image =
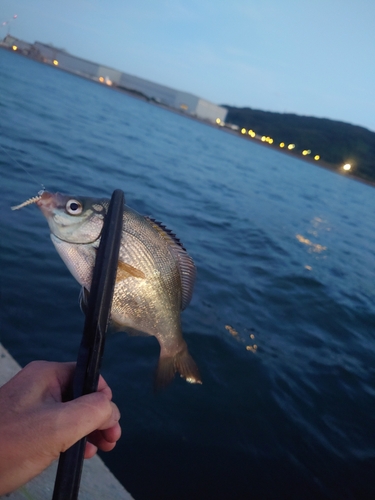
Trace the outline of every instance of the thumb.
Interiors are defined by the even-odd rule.
[[[65,403],[61,403],[62,407],[60,411],[58,426],[61,446],[61,452],[66,450],[80,439],[98,429],[106,429],[114,426],[120,420],[120,413],[116,405],[110,401],[105,393],[101,392],[95,392]]]

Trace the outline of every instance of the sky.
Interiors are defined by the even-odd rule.
[[[72,54],[173,88],[191,93],[215,103],[279,112],[285,112],[334,119],[362,126],[375,132],[375,0],[113,0],[0,0],[0,38],[4,38],[9,29],[11,35],[29,42],[39,41],[65,49]]]

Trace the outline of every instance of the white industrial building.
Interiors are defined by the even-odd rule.
[[[45,63],[55,65],[62,69],[80,76],[105,83],[114,87],[136,93],[156,102],[204,120],[224,124],[227,113],[227,109],[200,98],[192,94],[180,91],[95,63],[76,57],[63,50],[38,42],[28,44],[9,35],[0,44],[8,48],[14,47],[25,55],[32,57]]]

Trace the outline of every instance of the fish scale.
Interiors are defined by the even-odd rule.
[[[154,228],[141,216],[125,207],[124,215],[124,232],[126,236],[120,252],[120,260],[125,260],[135,268],[141,270],[146,276],[147,283],[145,286],[144,280],[134,277],[130,277],[117,284],[118,292],[115,296],[115,306],[116,314],[115,321],[125,325],[130,318],[130,326],[134,324],[134,316],[138,319],[138,329],[157,337],[163,324],[163,337],[168,339],[175,334],[180,335],[180,326],[176,316],[173,312],[181,302],[179,286],[179,274],[170,251],[165,251],[165,242]],[[141,299],[141,304],[132,308],[126,307],[129,303],[128,298],[133,292],[137,302]],[[118,311],[123,314],[126,309],[126,318],[118,319]],[[170,309],[163,306],[167,303],[171,304]],[[167,347],[164,341],[163,348]]]

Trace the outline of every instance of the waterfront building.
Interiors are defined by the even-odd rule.
[[[133,75],[77,57],[64,50],[39,42],[29,44],[11,36],[7,35],[0,45],[9,49],[18,50],[25,55],[83,77],[133,93],[139,96],[195,117],[215,123],[224,123],[227,113],[227,109],[210,102],[192,94],[173,89]]]

